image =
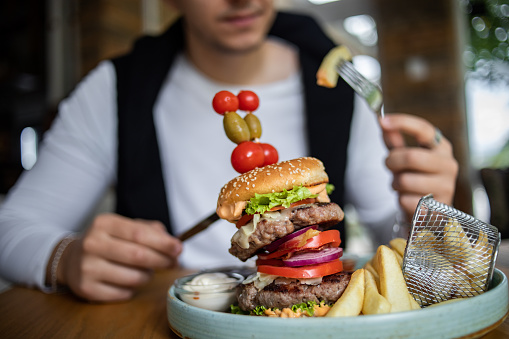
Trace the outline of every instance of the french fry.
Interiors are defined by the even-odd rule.
[[[456,257],[463,256],[464,253],[472,254],[472,244],[469,238],[463,229],[460,223],[455,219],[450,219],[447,224],[444,228],[444,232],[443,237],[444,246],[448,251],[452,257]]]
[[[335,317],[352,316],[356,316],[360,314],[362,309],[364,300],[365,284],[364,280],[365,270],[363,269],[358,269],[352,274],[351,279],[347,287],[339,299],[334,304],[326,315],[326,317]]]
[[[422,230],[417,232],[416,231],[415,239],[416,240],[414,240],[416,244],[422,244],[422,246],[430,248],[434,248],[436,249],[443,245],[442,244],[441,241],[438,240],[433,233],[427,230]]]
[[[465,297],[475,296],[484,292],[488,272],[491,264],[490,260],[492,252],[492,248],[488,245],[488,238],[486,234],[483,230],[480,230],[478,238],[473,247],[466,250],[461,259],[454,267],[455,277],[455,284],[463,293],[459,294]]]
[[[399,253],[399,252],[393,249],[392,248],[393,253],[394,253],[399,265],[402,267],[403,265],[403,258]]]
[[[431,303],[430,299],[442,300],[449,297],[454,294],[455,289],[459,286],[464,283],[464,278],[461,278],[456,269],[447,258],[443,256],[430,248],[425,259],[435,263],[434,266],[441,269],[436,269],[432,267],[423,267],[416,276],[416,272],[407,272],[405,277],[409,287],[413,285],[414,289],[420,290],[421,298],[417,301],[423,307],[427,306]],[[422,297],[425,294],[427,298]]]
[[[362,313],[366,315],[373,314],[380,314],[389,313],[391,310],[391,305],[386,298],[381,295],[378,291],[377,285],[373,275],[370,271],[366,269],[364,273],[365,287],[364,300],[362,309]]]
[[[339,75],[336,70],[336,67],[340,60],[351,60],[352,56],[350,51],[345,45],[341,45],[333,48],[328,52],[322,61],[316,75],[318,85],[329,88],[333,88],[336,87]]]
[[[472,257],[470,261],[477,261],[470,264],[471,270],[469,271],[471,279],[471,283],[470,284],[474,290],[478,293],[482,293],[486,287],[486,283],[492,263],[492,259],[494,246],[490,242],[487,233],[480,229],[477,240],[473,246],[473,250],[477,256]]]
[[[414,310],[421,309],[420,305],[419,304],[413,297],[409,292],[408,296],[409,295],[410,304],[413,311]]]
[[[398,262],[392,250],[388,247],[384,245],[378,246],[378,248],[372,264],[379,274],[380,278],[380,294],[386,298],[391,305],[391,312],[397,312],[411,310],[412,308],[409,298],[409,294],[405,280],[403,276],[401,267]]]
[[[390,247],[394,250],[402,257],[404,257],[405,250],[407,242],[405,239],[401,238],[395,238],[389,241],[389,243]]]
[[[491,246],[490,248],[489,246],[489,242],[487,234],[482,230],[479,231],[479,236],[474,246],[474,250],[481,251],[484,249],[489,248],[487,252],[488,255],[491,256],[492,250]]]
[[[489,245],[487,234],[481,229],[477,239],[473,244],[472,241],[464,231],[460,223],[456,219],[451,219],[444,228],[443,245],[448,254],[448,257],[452,259],[455,275],[454,284],[466,293],[461,296],[473,296],[482,293],[484,290],[487,275],[490,268],[492,249]]]
[[[364,267],[365,270],[370,272],[374,279],[378,289],[379,289],[379,284],[380,280],[378,272],[375,269],[370,261],[365,264]]]
[[[477,264],[470,265],[476,269],[476,273],[483,273],[489,269],[491,262],[491,258],[493,251],[493,247],[489,243],[488,237],[486,233],[480,229],[478,238],[472,250],[475,252],[475,256],[476,257],[472,258],[477,260]]]
[[[463,297],[468,297],[477,295],[483,292],[483,285],[485,277],[475,275],[474,272],[469,271],[469,268],[462,265],[454,265],[453,269],[454,273],[454,277],[452,280],[452,284],[455,290],[457,290],[456,295]]]
[[[476,295],[484,292],[484,287],[491,262],[492,248],[489,244],[487,234],[482,230],[480,230],[478,238],[473,247],[470,254],[465,258],[463,267],[467,274],[470,288],[465,289],[472,295]]]

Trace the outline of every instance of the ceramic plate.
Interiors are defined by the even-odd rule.
[[[415,311],[378,315],[336,318],[310,318],[288,319],[249,316],[210,311],[198,308],[182,302],[175,295],[173,286],[169,289],[167,297],[167,315],[170,328],[180,337],[197,339],[202,338],[264,338],[420,338],[455,338],[467,336],[471,338],[478,337],[495,328],[506,318],[509,308],[509,293],[507,277],[499,270],[495,271],[490,289],[482,295],[448,304]]]

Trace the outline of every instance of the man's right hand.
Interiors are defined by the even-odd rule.
[[[131,298],[138,287],[147,283],[151,278],[154,269],[161,269],[174,267],[177,263],[177,259],[182,249],[181,242],[167,233],[165,228],[161,222],[126,218],[116,214],[103,214],[96,217],[91,226],[83,237],[71,243],[64,253],[57,270],[57,280],[60,284],[67,285],[76,295],[91,301],[102,301],[106,302],[126,300]]]

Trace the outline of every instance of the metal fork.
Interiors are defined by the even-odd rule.
[[[364,98],[372,110],[379,116],[384,117],[383,102],[383,96],[380,87],[367,79],[356,70],[353,64],[349,61],[341,59],[338,64],[336,70],[341,77],[362,97]]]

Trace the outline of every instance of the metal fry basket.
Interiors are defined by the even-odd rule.
[[[432,195],[427,195],[420,200],[413,217],[412,225],[405,252],[402,270],[410,293],[419,304],[424,307],[447,300],[461,298],[468,298],[484,292],[488,289],[493,274],[500,241],[500,234],[497,228],[449,206],[434,200]]]

